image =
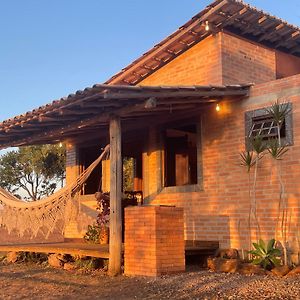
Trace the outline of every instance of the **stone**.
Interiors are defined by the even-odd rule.
[[[66,270],[71,271],[71,270],[75,270],[76,269],[76,265],[74,263],[68,262],[66,263],[65,263],[63,267],[65,271]]]
[[[239,257],[239,253],[237,249],[231,248],[229,249],[221,249],[217,250],[216,255],[214,256],[227,259],[238,259]]]
[[[300,274],[300,266],[297,266],[288,273],[287,273],[285,277],[290,277],[299,276]]]
[[[6,256],[6,261],[9,263],[13,263],[17,262],[19,254],[18,252],[8,252]]]
[[[237,259],[233,259],[215,258],[208,258],[207,261],[207,265],[209,269],[216,272],[235,273],[239,268],[240,262],[241,261]]]
[[[266,274],[266,272],[261,266],[252,264],[250,263],[244,263],[239,266],[239,268],[238,273],[244,275],[262,275]]]
[[[283,265],[285,266],[278,266],[272,269],[271,272],[274,276],[275,275],[279,277],[282,277],[288,274],[291,270],[289,267],[290,266]]]
[[[58,268],[62,268],[64,264],[64,263],[61,259],[60,260],[61,256],[60,254],[52,254],[48,256],[48,264],[53,267]]]

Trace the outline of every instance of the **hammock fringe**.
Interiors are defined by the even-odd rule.
[[[79,201],[78,197],[81,191],[83,185],[100,162],[109,155],[109,145],[107,145],[101,154],[85,171],[80,174],[74,182],[66,186],[52,195],[42,200],[31,202],[24,202],[0,187],[0,228],[4,228],[10,234],[16,231],[21,238],[27,233],[30,232],[30,240],[38,236],[39,232],[43,232],[45,236],[47,240],[52,232],[53,233],[59,220],[64,222],[61,230],[63,235],[65,229],[65,225],[72,219],[77,219],[79,211],[77,209],[74,215],[74,206],[79,206]]]

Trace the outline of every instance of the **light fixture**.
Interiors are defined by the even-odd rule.
[[[216,110],[218,113],[221,109],[219,104],[217,104],[216,106]]]
[[[145,101],[144,107],[147,109],[151,109],[156,107],[157,105],[157,99],[154,97],[150,97],[149,99]]]
[[[59,144],[60,149],[61,148],[63,147],[63,143],[61,141]]]
[[[205,30],[208,31],[210,30],[209,22],[207,20],[205,23]]]

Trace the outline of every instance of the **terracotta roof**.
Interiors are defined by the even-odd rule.
[[[0,148],[38,143],[52,143],[61,140],[69,139],[73,136],[78,136],[83,129],[97,130],[97,126],[107,125],[110,114],[119,114],[124,120],[151,114],[152,115],[171,113],[177,110],[194,110],[203,104],[214,102],[226,97],[242,97],[247,95],[251,84],[220,86],[130,86],[105,85],[97,84],[92,87],[77,91],[77,92],[66,97],[26,113],[7,120],[0,123]]]
[[[123,84],[136,85],[157,70],[171,61],[211,34],[221,31],[232,33],[262,44],[268,47],[274,48],[300,57],[300,28],[292,25],[283,20],[238,0],[217,0],[212,3],[172,34],[151,49],[111,78],[105,84]],[[211,29],[206,32],[205,27],[207,21]]]

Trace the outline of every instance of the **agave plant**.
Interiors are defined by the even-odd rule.
[[[252,262],[253,264],[262,266],[265,269],[271,270],[274,266],[278,266],[280,264],[280,260],[279,257],[281,256],[281,252],[279,249],[275,248],[275,239],[271,239],[266,246],[265,242],[264,242],[261,238],[258,243],[253,243],[255,250],[252,250],[248,252],[254,256],[254,258]]]

